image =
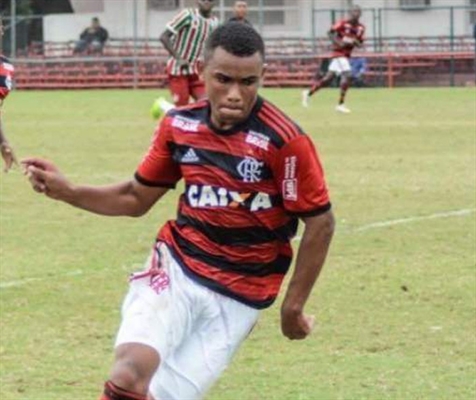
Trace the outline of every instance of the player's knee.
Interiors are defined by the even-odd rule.
[[[117,386],[136,393],[147,393],[149,385],[153,375],[158,367],[159,361],[159,357],[157,353],[142,346],[141,348],[127,349],[120,349],[116,354],[116,359],[111,373],[110,380]]]
[[[111,373],[110,380],[116,385],[127,390],[139,393],[146,393],[147,391],[150,379],[142,370],[142,369],[138,363],[130,359],[121,359],[116,362]]]

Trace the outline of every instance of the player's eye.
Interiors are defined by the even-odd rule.
[[[259,79],[255,77],[251,77],[242,80],[242,84],[246,86],[251,86],[255,84],[258,80]]]
[[[225,75],[218,74],[217,73],[216,78],[219,83],[226,84],[230,83],[232,80],[231,78]]]

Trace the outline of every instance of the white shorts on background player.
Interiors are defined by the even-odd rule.
[[[200,400],[228,365],[237,349],[250,332],[258,319],[259,311],[215,292],[197,283],[186,276],[165,245],[160,244],[161,264],[160,274],[153,277],[146,275],[132,280],[122,308],[122,321],[116,340],[116,346],[127,343],[140,343],[154,348],[160,355],[161,363],[151,382],[149,390],[155,400]],[[147,270],[154,261],[152,256],[148,261],[146,266]]]
[[[333,58],[329,66],[328,70],[337,74],[337,75],[341,75],[344,72],[351,72],[351,66],[348,58],[346,57],[336,57],[338,58]]]

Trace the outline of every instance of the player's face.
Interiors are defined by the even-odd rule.
[[[243,57],[238,57],[229,53],[219,46],[214,51],[207,61],[203,75],[205,83],[206,91],[211,107],[211,116],[212,122],[218,129],[229,129],[241,122],[247,119],[256,101],[261,79],[264,73],[264,66],[262,58],[258,51],[253,56]]]
[[[211,12],[214,6],[214,0],[199,0],[197,1],[199,9],[202,12],[208,13]]]
[[[235,3],[234,10],[235,16],[241,19],[243,19],[246,17],[247,13],[247,3],[243,1],[238,1]]]
[[[359,9],[353,9],[350,14],[350,16],[351,20],[356,21],[358,21],[360,19],[361,15],[361,10]]]

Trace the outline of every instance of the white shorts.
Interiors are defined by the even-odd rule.
[[[337,74],[337,75],[341,75],[344,72],[351,72],[351,68],[349,60],[347,57],[336,57],[338,58],[333,58],[329,66],[328,70]]]
[[[150,393],[156,400],[186,400],[201,399],[207,391],[229,364],[234,354],[242,342],[250,333],[258,319],[259,311],[208,289],[187,277],[166,246],[161,243],[159,253],[154,251],[146,266],[147,270],[157,265],[155,254],[160,254],[160,269],[156,269],[156,274],[136,274],[130,285],[129,291],[124,301],[122,311],[122,321],[116,340],[116,346],[127,343],[140,343],[154,348],[160,355],[161,363],[150,384]]]

